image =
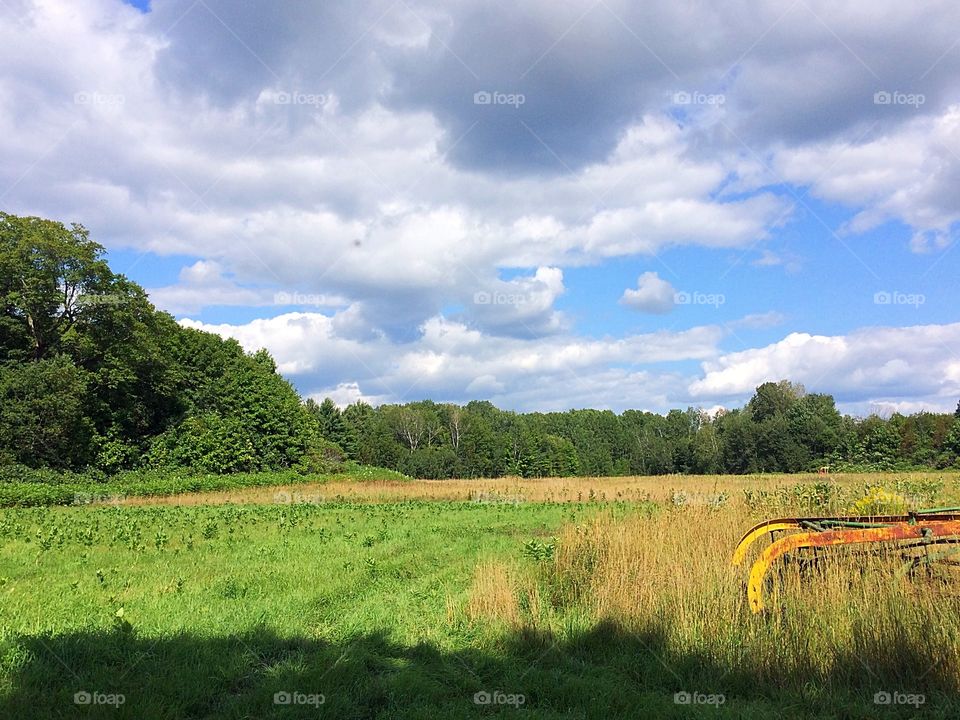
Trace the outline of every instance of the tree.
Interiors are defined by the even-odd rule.
[[[857,456],[858,461],[866,466],[881,470],[893,469],[898,461],[900,438],[891,423],[873,414],[864,420],[859,427],[860,441]]]
[[[451,403],[442,406],[446,420],[446,425],[449,435],[451,446],[455,452],[459,452],[464,426],[464,413],[461,407]]]
[[[406,405],[397,406],[388,413],[390,420],[398,440],[412,452],[418,449],[424,441],[426,430],[426,422],[424,416],[418,409]]]
[[[786,413],[805,393],[803,386],[786,380],[782,380],[776,383],[772,382],[764,383],[757,387],[754,395],[748,403],[746,408],[756,422],[762,422],[770,418]]]
[[[472,401],[464,408],[463,429],[459,449],[462,460],[462,472],[469,477],[491,477],[503,474],[502,465],[504,458],[498,451],[497,439],[492,424],[495,414],[500,412],[488,402]]]
[[[831,395],[821,394],[809,394],[800,398],[786,413],[788,432],[793,439],[805,452],[806,457],[805,464],[823,465],[839,446],[842,417],[836,408],[834,399]],[[798,469],[808,469],[803,466]]]
[[[722,466],[725,472],[732,473],[750,473],[757,472],[759,468],[757,453],[757,441],[756,424],[752,422],[749,413],[739,410],[734,410],[725,414],[717,420],[717,428],[721,441],[721,452]]]
[[[960,457],[960,417],[954,421],[954,422],[950,432],[945,441],[946,448],[956,456]]]
[[[340,410],[331,398],[327,397],[319,404],[309,398],[305,403],[305,407],[317,421],[319,426],[319,431],[322,437],[342,448],[350,444],[348,436],[348,429]]]
[[[19,217],[0,212],[0,303],[3,309],[0,324],[0,360],[40,360],[57,352],[65,338],[103,315],[103,305],[122,301],[122,295],[115,295],[110,291],[119,280],[102,259],[103,247],[89,239],[87,230],[76,223],[69,230],[61,223],[34,217]]]
[[[0,373],[0,457],[34,467],[48,466],[58,468],[80,467],[89,459],[92,424],[85,414],[89,376],[65,358],[59,357],[6,367]]]
[[[708,413],[699,410],[700,420],[699,427],[693,439],[691,450],[692,472],[700,474],[712,474],[720,471],[721,455],[720,439],[715,425]]]

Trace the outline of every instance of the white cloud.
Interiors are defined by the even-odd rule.
[[[844,402],[865,404],[914,401],[918,398],[942,410],[955,406],[960,393],[960,323],[943,325],[921,325],[901,328],[881,327],[859,329],[847,335],[826,336],[792,332],[782,340],[767,346],[723,355],[703,362],[703,377],[690,383],[689,390],[692,397],[709,399],[747,396],[761,383],[772,380],[787,379],[802,383],[812,390],[831,392]]]
[[[224,275],[222,266],[217,262],[200,260],[180,270],[178,284],[148,290],[151,301],[160,309],[175,314],[189,314],[198,312],[203,308],[213,306],[243,306],[250,307],[304,305],[326,307],[345,306],[346,300],[341,297],[312,293],[281,291],[260,287],[242,287]]]
[[[775,252],[765,247],[761,252],[760,257],[754,260],[752,264],[757,267],[783,267],[787,272],[792,274],[799,272],[802,268],[802,260],[795,254],[788,252]]]
[[[851,208],[855,218],[841,231],[863,232],[892,219],[907,224],[915,252],[941,252],[954,238],[960,218],[960,54],[955,49],[953,1],[839,3],[759,0],[748,11],[767,31],[759,36],[740,10],[683,7],[674,2],[530,3],[491,10],[476,0],[447,4],[378,0],[349,7],[331,3],[278,5],[271,14],[229,0],[156,0],[146,16],[116,0],[9,0],[0,4],[0,194],[6,210],[82,222],[112,251],[126,248],[191,258],[176,284],[150,290],[159,307],[191,316],[215,304],[266,308],[285,292],[297,307],[331,305],[332,311],[289,313],[240,325],[203,325],[255,347],[266,344],[302,386],[341,398],[400,398],[419,391],[454,398],[480,392],[526,408],[571,403],[664,408],[696,398],[739,397],[769,375],[832,382],[855,401],[912,402],[954,391],[958,365],[935,355],[937,331],[883,329],[827,338],[795,332],[770,347],[723,355],[718,344],[735,328],[769,328],[785,319],[771,312],[684,331],[598,339],[581,337],[555,303],[572,288],[573,266],[642,259],[669,249],[755,253],[755,266],[801,271],[800,250],[768,249],[764,244],[806,207],[789,201],[792,191]],[[670,283],[647,272],[621,301],[648,312],[667,312]],[[474,106],[471,71],[492,89],[526,92],[524,110]],[[723,93],[725,103],[707,108],[677,105],[669,98],[677,90]],[[923,92],[925,103],[914,107],[875,104],[875,91]],[[657,367],[658,363],[704,361],[702,379]],[[884,333],[886,343],[873,347],[866,339]],[[278,103],[298,93],[315,100]]]
[[[155,291],[158,303],[176,312],[193,312],[205,305],[263,302],[252,287],[346,299],[361,306],[364,322],[398,337],[410,336],[420,324],[449,304],[462,304],[469,322],[493,332],[543,334],[562,332],[565,319],[550,306],[563,290],[561,267],[638,253],[651,254],[670,246],[739,247],[762,239],[785,205],[772,194],[721,200],[716,195],[730,171],[719,160],[688,157],[689,132],[657,111],[636,116],[607,156],[564,175],[499,177],[455,167],[444,152],[451,139],[438,117],[422,109],[391,106],[374,94],[359,104],[348,97],[351,87],[310,87],[307,96],[323,96],[321,105],[276,104],[273,100],[306,84],[294,76],[269,77],[226,104],[207,94],[187,92],[199,74],[177,75],[180,86],[166,74],[196,52],[217,68],[210,78],[247,85],[257,74],[238,75],[252,58],[234,37],[208,39],[224,51],[224,59],[182,43],[177,32],[193,33],[216,12],[229,23],[249,21],[242,10],[213,3],[189,11],[171,34],[155,34],[154,27],[172,8],[160,5],[147,18],[118,4],[88,0],[69,5],[22,3],[23,17],[6,5],[0,11],[15,20],[0,27],[0,56],[9,61],[0,75],[0,187],[13,185],[11,209],[82,222],[107,246],[198,256],[231,280],[210,286],[188,281]],[[420,47],[425,27],[391,15],[380,30],[390,46]],[[475,292],[528,292],[530,303],[490,308],[471,303]],[[500,271],[509,268],[531,268],[531,280],[500,280]],[[376,75],[359,57],[342,62]],[[74,104],[76,92],[88,93],[91,101]],[[294,24],[291,31],[313,34],[314,28]],[[255,43],[272,43],[276,38],[264,34]],[[294,38],[289,53],[304,50]]]
[[[720,347],[730,330],[722,326],[703,326],[681,331],[662,331],[611,339],[594,340],[563,335],[532,338],[492,337],[452,320],[436,316],[425,323],[416,342],[396,343],[387,338],[358,342],[336,335],[336,319],[315,313],[290,313],[266,320],[256,320],[243,325],[211,325],[185,320],[182,324],[235,338],[249,351],[265,346],[278,361],[278,366],[311,397],[331,396],[342,405],[361,398],[374,404],[427,398],[458,402],[482,398],[519,410],[547,410],[577,407],[641,408],[659,410],[696,405],[710,408],[740,406],[762,382],[785,379],[803,383],[811,392],[830,392],[847,412],[868,414],[882,408],[953,410],[960,395],[960,324],[862,328],[847,335],[827,336],[793,333],[770,345],[726,354]],[[776,315],[745,317],[729,326],[770,327]],[[690,359],[702,362],[702,374],[693,374],[684,368]]]
[[[763,329],[775,327],[783,324],[786,320],[785,315],[777,311],[767,311],[769,312],[751,314],[726,324],[735,328],[741,327],[751,329]]]
[[[915,230],[910,247],[919,252],[943,248],[949,243],[956,224],[960,219],[960,196],[951,191],[960,179],[960,105],[952,105],[939,115],[921,115],[899,127],[857,143],[844,139],[782,151],[776,158],[775,167],[785,180],[800,185],[810,185],[812,195],[860,209],[847,227],[850,232],[863,232],[891,219],[901,220]]]
[[[670,312],[674,306],[676,290],[670,283],[660,278],[656,272],[644,272],[638,279],[636,289],[627,288],[620,299],[620,303],[644,312],[658,314],[665,314]]]
[[[576,404],[616,407],[662,405],[667,396],[658,379],[670,377],[671,387],[683,392],[680,376],[645,367],[712,357],[718,353],[718,345],[728,332],[718,326],[701,326],[682,331],[662,331],[612,339],[588,339],[563,335],[529,338],[486,335],[460,322],[437,316],[426,321],[414,342],[396,342],[386,337],[359,341],[337,334],[338,317],[345,310],[332,317],[316,313],[290,313],[241,325],[213,325],[185,319],[181,324],[237,339],[248,352],[265,346],[277,360],[279,370],[289,376],[310,396],[335,392],[340,403],[354,397],[384,401],[405,401],[422,397],[460,401],[486,397],[513,407],[538,409]],[[636,369],[610,369],[609,365],[632,366]]]
[[[364,402],[374,406],[388,402],[388,398],[366,395],[361,391],[358,383],[354,382],[339,383],[334,387],[322,389],[318,391],[310,393],[308,397],[319,403],[329,397],[341,409],[358,402]]]

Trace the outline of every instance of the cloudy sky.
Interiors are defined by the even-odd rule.
[[[960,396],[960,318],[957,313],[960,211],[960,10],[955,1],[735,0],[731,2],[484,0],[245,3],[223,0],[0,0],[0,209],[83,223],[108,250],[111,266],[148,288],[154,303],[188,325],[235,337],[248,349],[267,347],[302,393],[341,402],[486,399],[513,410],[738,406],[764,380],[788,378],[834,396],[851,413],[954,409]]]

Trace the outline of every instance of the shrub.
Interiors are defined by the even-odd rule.
[[[237,420],[226,420],[213,412],[188,418],[175,427],[163,433],[155,439],[148,454],[148,465],[152,467],[185,467],[203,472],[222,473],[241,472],[259,469],[263,466],[254,451],[253,444],[248,434]]]
[[[301,474],[335,474],[344,472],[346,468],[344,452],[339,446],[331,442],[318,437],[307,450],[299,461],[294,465],[294,469]]]

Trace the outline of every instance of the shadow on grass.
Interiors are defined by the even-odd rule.
[[[386,633],[365,634],[338,643],[280,637],[266,630],[235,637],[180,636],[144,638],[131,631],[14,638],[0,645],[0,718],[100,717],[105,718],[428,718],[432,719],[521,716],[531,718],[795,718],[958,717],[956,683],[907,647],[879,647],[870,663],[847,657],[826,682],[813,683],[766,668],[748,658],[729,668],[699,654],[672,654],[661,632],[627,633],[608,623],[561,641],[538,633],[518,632],[484,644],[484,649],[441,650],[429,644],[405,645],[392,641]],[[891,705],[875,704],[874,693],[890,692]],[[926,702],[916,707],[904,693],[923,693]]]

